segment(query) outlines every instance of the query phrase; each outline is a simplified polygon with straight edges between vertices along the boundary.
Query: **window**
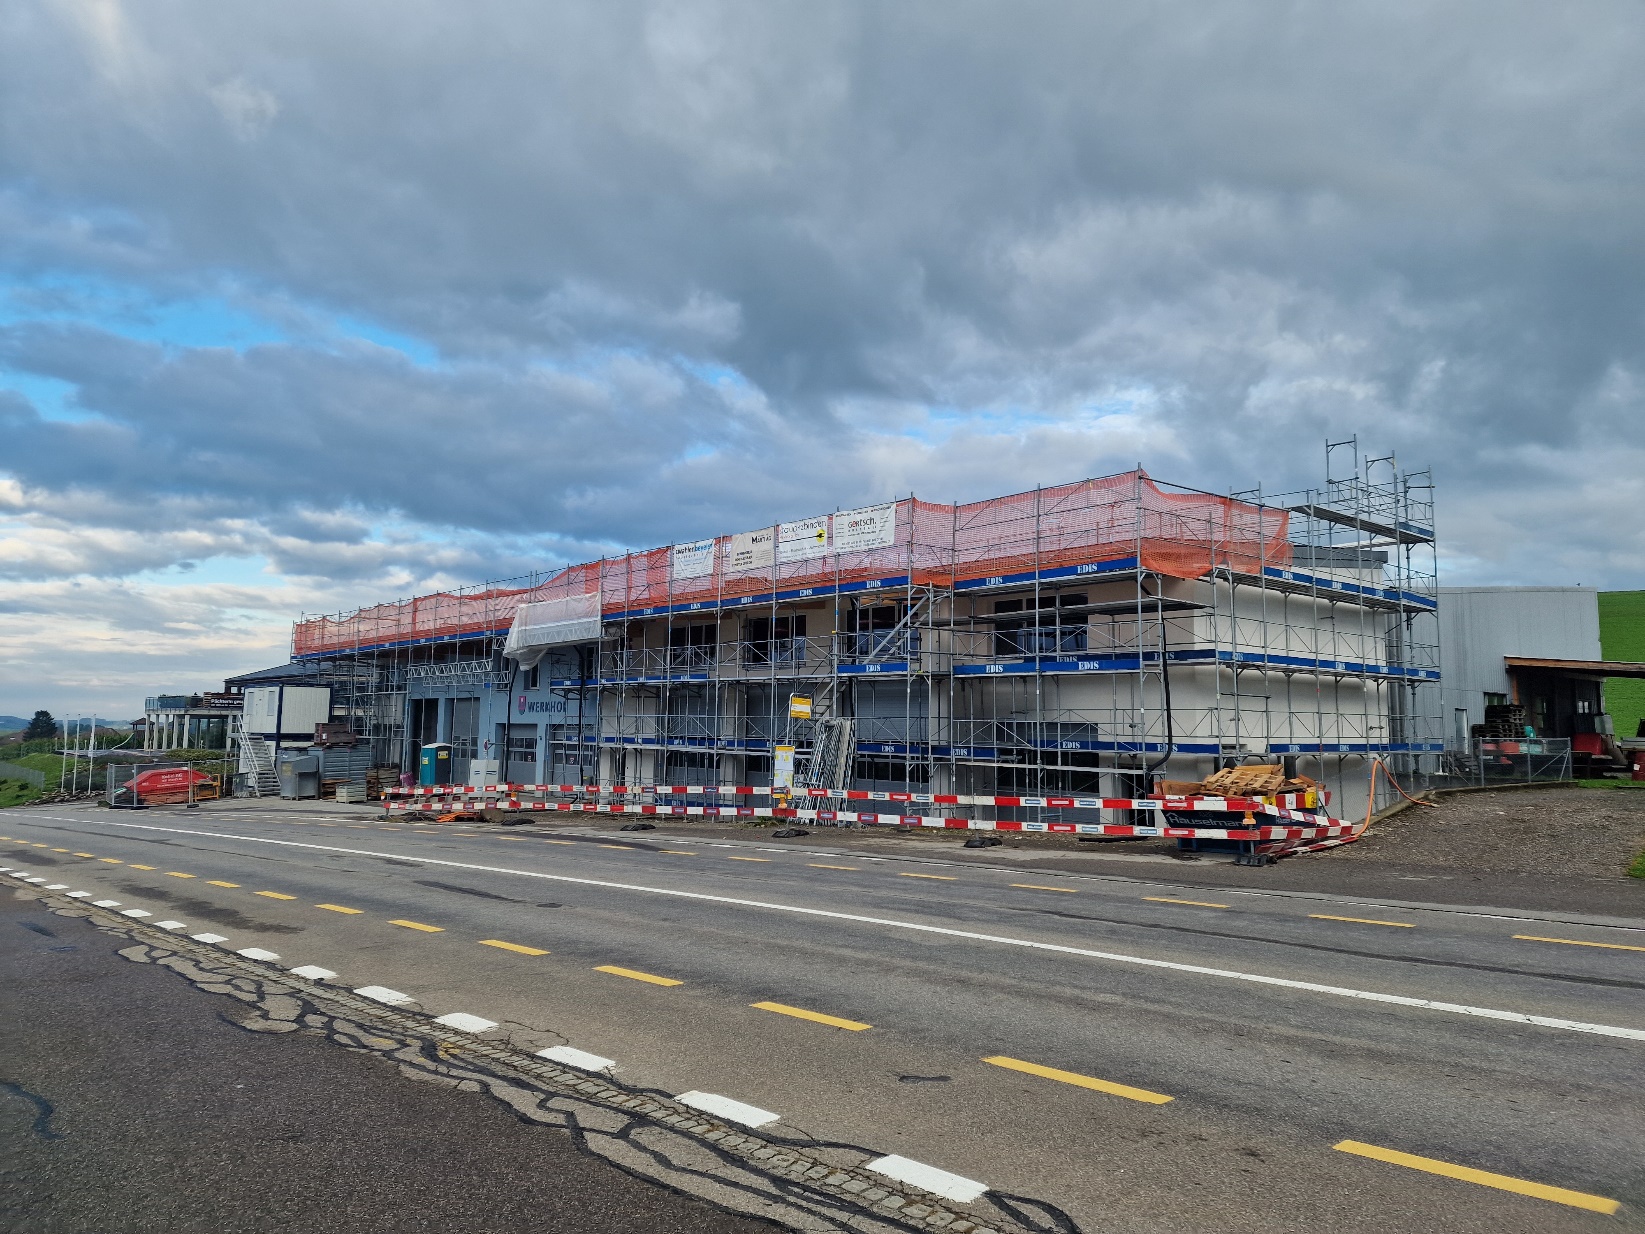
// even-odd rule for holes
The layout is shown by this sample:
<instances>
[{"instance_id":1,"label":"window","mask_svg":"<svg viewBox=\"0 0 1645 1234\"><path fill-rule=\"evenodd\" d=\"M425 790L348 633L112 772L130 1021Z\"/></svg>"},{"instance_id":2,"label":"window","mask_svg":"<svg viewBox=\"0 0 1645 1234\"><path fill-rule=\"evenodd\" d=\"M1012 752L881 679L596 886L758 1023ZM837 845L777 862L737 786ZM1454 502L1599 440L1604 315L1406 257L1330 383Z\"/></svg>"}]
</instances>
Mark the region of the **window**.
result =
<instances>
[{"instance_id":1,"label":"window","mask_svg":"<svg viewBox=\"0 0 1645 1234\"><path fill-rule=\"evenodd\" d=\"M1025 613L1022 620L997 622L994 640L994 655L1003 657L1082 652L1086 650L1088 626L1084 614L1062 611L1085 606L1088 602L1088 596L1079 592L1057 596L1041 596L1037 603L1033 597L996 601L994 607L995 615Z\"/></svg>"},{"instance_id":2,"label":"window","mask_svg":"<svg viewBox=\"0 0 1645 1234\"><path fill-rule=\"evenodd\" d=\"M716 625L710 624L673 626L669 632L669 658L671 667L705 667L714 662L718 638Z\"/></svg>"},{"instance_id":3,"label":"window","mask_svg":"<svg viewBox=\"0 0 1645 1234\"><path fill-rule=\"evenodd\" d=\"M1508 705L1508 697L1505 693L1484 692L1484 703L1486 707L1499 706L1504 706Z\"/></svg>"},{"instance_id":4,"label":"window","mask_svg":"<svg viewBox=\"0 0 1645 1234\"><path fill-rule=\"evenodd\" d=\"M530 690L534 690L539 687L540 675L540 664L533 666L525 671L524 678L524 688Z\"/></svg>"},{"instance_id":5,"label":"window","mask_svg":"<svg viewBox=\"0 0 1645 1234\"><path fill-rule=\"evenodd\" d=\"M919 652L918 629L907 629L894 638L892 633L899 625L905 613L905 605L883 605L849 610L844 614L845 648L849 654L871 659L898 658Z\"/></svg>"},{"instance_id":6,"label":"window","mask_svg":"<svg viewBox=\"0 0 1645 1234\"><path fill-rule=\"evenodd\" d=\"M452 724L451 741L453 758L478 758L479 698L456 698L452 704Z\"/></svg>"},{"instance_id":7,"label":"window","mask_svg":"<svg viewBox=\"0 0 1645 1234\"><path fill-rule=\"evenodd\" d=\"M804 661L808 617L804 614L792 614L768 618L751 618L745 622L743 660L749 664L794 663Z\"/></svg>"}]
</instances>

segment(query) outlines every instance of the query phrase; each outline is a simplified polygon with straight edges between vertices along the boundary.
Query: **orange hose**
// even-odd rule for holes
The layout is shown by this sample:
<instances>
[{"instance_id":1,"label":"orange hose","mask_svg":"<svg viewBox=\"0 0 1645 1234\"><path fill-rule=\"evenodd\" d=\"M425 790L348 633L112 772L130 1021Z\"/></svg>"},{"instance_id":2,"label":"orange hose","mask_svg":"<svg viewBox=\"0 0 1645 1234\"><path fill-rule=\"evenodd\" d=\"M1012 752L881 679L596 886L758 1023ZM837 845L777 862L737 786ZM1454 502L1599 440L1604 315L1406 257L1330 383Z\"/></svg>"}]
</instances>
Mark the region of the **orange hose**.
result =
<instances>
[{"instance_id":1,"label":"orange hose","mask_svg":"<svg viewBox=\"0 0 1645 1234\"><path fill-rule=\"evenodd\" d=\"M1371 823L1374 807L1376 776L1379 769L1384 778L1400 795L1413 804L1437 809L1436 803L1417 799L1404 791L1381 758L1373 758L1371 768L1366 819L1353 833L1355 840L1367 831Z\"/></svg>"}]
</instances>

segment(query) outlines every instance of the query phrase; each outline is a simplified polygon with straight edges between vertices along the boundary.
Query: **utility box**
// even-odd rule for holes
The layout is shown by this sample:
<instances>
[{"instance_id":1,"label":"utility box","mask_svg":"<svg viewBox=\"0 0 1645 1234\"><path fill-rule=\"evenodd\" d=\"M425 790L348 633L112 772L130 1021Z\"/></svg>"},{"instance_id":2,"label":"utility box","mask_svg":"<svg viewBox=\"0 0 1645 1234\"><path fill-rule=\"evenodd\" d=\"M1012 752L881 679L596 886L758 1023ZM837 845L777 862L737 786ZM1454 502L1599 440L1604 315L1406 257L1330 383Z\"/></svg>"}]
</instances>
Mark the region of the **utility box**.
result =
<instances>
[{"instance_id":1,"label":"utility box","mask_svg":"<svg viewBox=\"0 0 1645 1234\"><path fill-rule=\"evenodd\" d=\"M451 784L452 746L446 743L434 743L422 747L420 754L418 783L422 786L447 785Z\"/></svg>"},{"instance_id":2,"label":"utility box","mask_svg":"<svg viewBox=\"0 0 1645 1234\"><path fill-rule=\"evenodd\" d=\"M244 692L242 720L245 733L277 741L282 738L300 738L306 742L313 741L317 725L330 723L331 688L323 686L264 686L247 688Z\"/></svg>"},{"instance_id":3,"label":"utility box","mask_svg":"<svg viewBox=\"0 0 1645 1234\"><path fill-rule=\"evenodd\" d=\"M303 753L288 757L282 757L277 765L280 793L282 799L307 799L318 798L320 794L320 758L315 755Z\"/></svg>"},{"instance_id":4,"label":"utility box","mask_svg":"<svg viewBox=\"0 0 1645 1234\"><path fill-rule=\"evenodd\" d=\"M497 784L501 777L500 760L494 759L471 759L469 766L468 784L472 787L481 787Z\"/></svg>"}]
</instances>

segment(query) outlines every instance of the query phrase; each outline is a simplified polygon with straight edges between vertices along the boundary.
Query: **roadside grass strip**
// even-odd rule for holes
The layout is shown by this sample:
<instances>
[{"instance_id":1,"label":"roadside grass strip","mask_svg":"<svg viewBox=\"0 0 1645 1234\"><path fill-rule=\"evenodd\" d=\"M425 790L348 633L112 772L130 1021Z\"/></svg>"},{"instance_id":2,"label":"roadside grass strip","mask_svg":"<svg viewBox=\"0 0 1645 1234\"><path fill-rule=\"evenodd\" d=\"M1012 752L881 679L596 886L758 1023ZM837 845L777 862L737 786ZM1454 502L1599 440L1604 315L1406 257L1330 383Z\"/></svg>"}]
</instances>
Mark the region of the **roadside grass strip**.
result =
<instances>
[{"instance_id":1,"label":"roadside grass strip","mask_svg":"<svg viewBox=\"0 0 1645 1234\"><path fill-rule=\"evenodd\" d=\"M1499 1174L1351 1140L1345 1140L1333 1146L1336 1150L1429 1173L1609 1215L1620 1209L1620 1203L1612 1199Z\"/></svg>"},{"instance_id":2,"label":"roadside grass strip","mask_svg":"<svg viewBox=\"0 0 1645 1234\"><path fill-rule=\"evenodd\" d=\"M536 1056L582 1070L592 1072L601 1072L613 1070L616 1065L613 1060L568 1046L556 1046L537 1051Z\"/></svg>"},{"instance_id":3,"label":"roadside grass strip","mask_svg":"<svg viewBox=\"0 0 1645 1234\"><path fill-rule=\"evenodd\" d=\"M524 955L537 956L551 954L548 950L521 945L501 940L490 939L486 940L479 940L480 944L489 946Z\"/></svg>"},{"instance_id":4,"label":"roadside grass strip","mask_svg":"<svg viewBox=\"0 0 1645 1234\"><path fill-rule=\"evenodd\" d=\"M444 927L434 926L403 919L389 920L388 924L427 933L444 932Z\"/></svg>"},{"instance_id":5,"label":"roadside grass strip","mask_svg":"<svg viewBox=\"0 0 1645 1234\"><path fill-rule=\"evenodd\" d=\"M596 966L594 971L598 971L656 985L669 987L683 985L683 981L654 975L617 966Z\"/></svg>"},{"instance_id":6,"label":"roadside grass strip","mask_svg":"<svg viewBox=\"0 0 1645 1234\"><path fill-rule=\"evenodd\" d=\"M722 1119L757 1128L779 1121L781 1115L720 1095L693 1090L676 1096L680 1103Z\"/></svg>"},{"instance_id":7,"label":"roadside grass strip","mask_svg":"<svg viewBox=\"0 0 1645 1234\"><path fill-rule=\"evenodd\" d=\"M851 1031L861 1031L869 1029L873 1026L865 1023L769 1001L762 1001L749 1005L754 1008Z\"/></svg>"},{"instance_id":8,"label":"roadside grass strip","mask_svg":"<svg viewBox=\"0 0 1645 1234\"><path fill-rule=\"evenodd\" d=\"M888 1155L865 1163L867 1169L958 1203L970 1203L988 1191L988 1185L897 1155Z\"/></svg>"},{"instance_id":9,"label":"roadside grass strip","mask_svg":"<svg viewBox=\"0 0 1645 1234\"><path fill-rule=\"evenodd\" d=\"M1588 947L1645 952L1645 946L1639 946L1548 937L1521 935L1513 935L1514 939L1518 940L1581 946Z\"/></svg>"},{"instance_id":10,"label":"roadside grass strip","mask_svg":"<svg viewBox=\"0 0 1645 1234\"><path fill-rule=\"evenodd\" d=\"M1645 1042L1645 1029L1595 1023L1287 978L1268 974L1178 961L996 933L810 906L533 870L434 858L421 854L355 849L338 846L109 820L107 826L165 834L180 834L384 860L414 860L433 866L706 903L718 903L826 921L841 921L907 932L1122 964L1144 969L1244 983L1269 989L1311 993L1381 1005ZM641 974L636 978L660 984L682 984ZM634 977L630 970L601 967L596 970Z\"/></svg>"},{"instance_id":11,"label":"roadside grass strip","mask_svg":"<svg viewBox=\"0 0 1645 1234\"><path fill-rule=\"evenodd\" d=\"M1145 901L1170 904L1225 909L1231 908L1228 904L1149 896L1142 897Z\"/></svg>"},{"instance_id":12,"label":"roadside grass strip","mask_svg":"<svg viewBox=\"0 0 1645 1234\"><path fill-rule=\"evenodd\" d=\"M1383 920L1321 914L1309 914L1310 919L1315 919L1390 927L1407 928L1414 928L1414 923L1396 922Z\"/></svg>"},{"instance_id":13,"label":"roadside grass strip","mask_svg":"<svg viewBox=\"0 0 1645 1234\"><path fill-rule=\"evenodd\" d=\"M1003 1056L994 1056L981 1059L986 1063L999 1067L1149 1104L1165 1104L1175 1099L1171 1096L1118 1083Z\"/></svg>"}]
</instances>

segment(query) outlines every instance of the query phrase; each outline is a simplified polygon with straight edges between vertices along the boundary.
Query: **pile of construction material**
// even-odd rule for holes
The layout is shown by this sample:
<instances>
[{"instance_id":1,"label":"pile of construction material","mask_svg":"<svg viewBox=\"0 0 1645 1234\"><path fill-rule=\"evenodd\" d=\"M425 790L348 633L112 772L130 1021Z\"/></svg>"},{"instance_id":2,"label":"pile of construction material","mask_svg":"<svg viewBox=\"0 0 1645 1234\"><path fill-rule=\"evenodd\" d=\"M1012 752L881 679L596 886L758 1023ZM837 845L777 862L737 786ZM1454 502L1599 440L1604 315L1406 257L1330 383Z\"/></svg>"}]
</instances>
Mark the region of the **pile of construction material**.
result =
<instances>
[{"instance_id":1,"label":"pile of construction material","mask_svg":"<svg viewBox=\"0 0 1645 1234\"><path fill-rule=\"evenodd\" d=\"M1206 796L1230 798L1262 798L1279 794L1302 793L1318 790L1318 782L1306 776L1287 777L1281 765L1249 765L1222 769L1201 782L1162 780L1156 787L1155 796L1175 797Z\"/></svg>"}]
</instances>

